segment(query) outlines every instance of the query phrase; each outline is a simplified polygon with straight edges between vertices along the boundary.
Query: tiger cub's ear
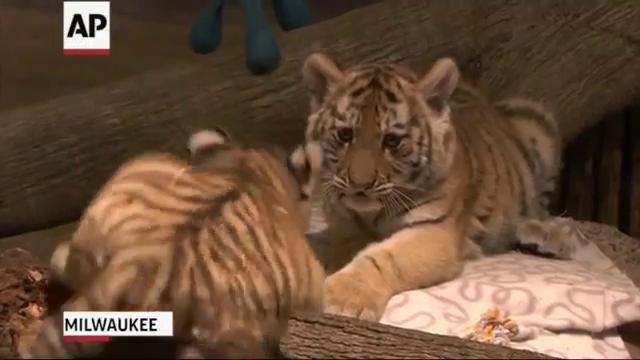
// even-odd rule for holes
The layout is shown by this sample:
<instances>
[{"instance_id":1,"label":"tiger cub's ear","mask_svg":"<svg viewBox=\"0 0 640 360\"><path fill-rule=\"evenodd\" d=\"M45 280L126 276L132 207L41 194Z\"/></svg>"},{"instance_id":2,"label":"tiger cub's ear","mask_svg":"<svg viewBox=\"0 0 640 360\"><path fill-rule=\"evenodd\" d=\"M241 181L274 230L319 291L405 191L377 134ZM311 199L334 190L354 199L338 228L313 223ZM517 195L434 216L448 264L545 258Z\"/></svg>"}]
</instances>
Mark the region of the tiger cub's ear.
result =
<instances>
[{"instance_id":1,"label":"tiger cub's ear","mask_svg":"<svg viewBox=\"0 0 640 360\"><path fill-rule=\"evenodd\" d=\"M419 89L423 94L429 107L440 114L447 106L450 98L458 85L460 74L457 64L453 59L445 57L438 59L428 72L419 80L418 85Z\"/></svg>"},{"instance_id":2,"label":"tiger cub's ear","mask_svg":"<svg viewBox=\"0 0 640 360\"><path fill-rule=\"evenodd\" d=\"M219 127L215 126L213 128L197 131L191 135L188 141L188 147L192 156L195 156L201 153L212 149L220 145L231 143L231 137L226 131Z\"/></svg>"},{"instance_id":3,"label":"tiger cub's ear","mask_svg":"<svg viewBox=\"0 0 640 360\"><path fill-rule=\"evenodd\" d=\"M344 74L330 57L322 53L313 53L307 57L304 63L302 71L303 83L309 92L311 99L311 112L315 111L320 107L324 100L330 87L341 80L344 76Z\"/></svg>"}]
</instances>

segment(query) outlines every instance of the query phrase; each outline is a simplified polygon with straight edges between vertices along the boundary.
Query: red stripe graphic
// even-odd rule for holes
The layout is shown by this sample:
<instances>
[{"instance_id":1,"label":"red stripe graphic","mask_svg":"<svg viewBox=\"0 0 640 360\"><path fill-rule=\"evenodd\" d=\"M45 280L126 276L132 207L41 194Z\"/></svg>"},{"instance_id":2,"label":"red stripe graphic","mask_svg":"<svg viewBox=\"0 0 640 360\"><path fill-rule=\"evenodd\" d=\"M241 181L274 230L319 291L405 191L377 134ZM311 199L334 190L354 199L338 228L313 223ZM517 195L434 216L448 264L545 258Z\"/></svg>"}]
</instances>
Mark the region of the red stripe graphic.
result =
<instances>
[{"instance_id":1,"label":"red stripe graphic","mask_svg":"<svg viewBox=\"0 0 640 360\"><path fill-rule=\"evenodd\" d=\"M110 341L110 337L108 336L64 336L63 339L66 342L108 342Z\"/></svg>"},{"instance_id":2,"label":"red stripe graphic","mask_svg":"<svg viewBox=\"0 0 640 360\"><path fill-rule=\"evenodd\" d=\"M64 55L109 55L111 54L111 50L109 49L63 49Z\"/></svg>"}]
</instances>

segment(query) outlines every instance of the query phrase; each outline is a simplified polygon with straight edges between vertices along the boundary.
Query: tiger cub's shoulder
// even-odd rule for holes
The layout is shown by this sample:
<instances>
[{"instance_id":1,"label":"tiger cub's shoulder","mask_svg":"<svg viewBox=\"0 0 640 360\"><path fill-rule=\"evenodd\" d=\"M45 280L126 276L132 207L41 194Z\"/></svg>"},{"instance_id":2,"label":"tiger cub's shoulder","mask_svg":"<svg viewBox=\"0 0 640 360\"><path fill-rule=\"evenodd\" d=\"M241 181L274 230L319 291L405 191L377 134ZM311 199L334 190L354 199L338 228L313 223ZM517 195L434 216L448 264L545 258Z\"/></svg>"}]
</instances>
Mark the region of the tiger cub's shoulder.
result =
<instances>
[{"instance_id":1,"label":"tiger cub's shoulder","mask_svg":"<svg viewBox=\"0 0 640 360\"><path fill-rule=\"evenodd\" d=\"M472 129L482 128L486 133L494 136L507 136L514 140L518 147L524 150L528 162L535 172L534 176L546 178L556 178L560 170L563 142L557 118L553 109L540 101L529 98L514 96L498 99L491 99L483 89L464 81L460 81L452 97L451 102L456 127L462 127L471 129L468 136L475 138L478 132Z\"/></svg>"}]
</instances>

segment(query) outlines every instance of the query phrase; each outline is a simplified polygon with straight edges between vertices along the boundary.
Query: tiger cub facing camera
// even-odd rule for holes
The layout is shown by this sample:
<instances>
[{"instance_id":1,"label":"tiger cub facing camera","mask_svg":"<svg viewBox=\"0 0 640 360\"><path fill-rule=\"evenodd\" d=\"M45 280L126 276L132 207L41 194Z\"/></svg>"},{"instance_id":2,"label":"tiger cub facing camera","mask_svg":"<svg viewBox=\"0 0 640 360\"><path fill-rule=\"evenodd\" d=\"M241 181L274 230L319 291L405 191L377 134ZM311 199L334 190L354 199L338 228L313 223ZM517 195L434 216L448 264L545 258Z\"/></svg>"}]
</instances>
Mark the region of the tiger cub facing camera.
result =
<instances>
[{"instance_id":1,"label":"tiger cub facing camera","mask_svg":"<svg viewBox=\"0 0 640 360\"><path fill-rule=\"evenodd\" d=\"M71 240L58 246L51 261L53 276L78 293L63 306L63 311L173 311L174 335L186 341L176 357L254 358L279 356L279 339L286 330L288 317L295 312L322 312L324 271L308 244L305 235L309 215L307 203L322 159L321 149L313 144L300 145L289 156L233 143L225 132L217 129L194 133L189 142L192 158L190 164L166 153L150 153L136 157L122 165L101 189L85 211ZM98 343L70 343L62 341L61 314L52 314L44 322L40 333L31 348L20 355L24 358L65 358L98 356L105 346Z\"/></svg>"},{"instance_id":2,"label":"tiger cub facing camera","mask_svg":"<svg viewBox=\"0 0 640 360\"><path fill-rule=\"evenodd\" d=\"M561 165L561 140L556 120L548 109L532 100L512 98L494 102L462 80L456 63L451 58L441 58L422 76L403 66L390 63L362 64L342 69L326 54L314 53L305 60L302 75L311 99L305 141L320 143L325 157L321 180L323 210L328 227L314 246L329 275L325 284L326 312L378 321L389 299L400 292L426 287L452 279L458 275L466 259L505 251L521 245L531 245L560 257L570 257L577 234L572 231L569 219L550 217L547 212L548 195L553 191Z\"/></svg>"}]
</instances>

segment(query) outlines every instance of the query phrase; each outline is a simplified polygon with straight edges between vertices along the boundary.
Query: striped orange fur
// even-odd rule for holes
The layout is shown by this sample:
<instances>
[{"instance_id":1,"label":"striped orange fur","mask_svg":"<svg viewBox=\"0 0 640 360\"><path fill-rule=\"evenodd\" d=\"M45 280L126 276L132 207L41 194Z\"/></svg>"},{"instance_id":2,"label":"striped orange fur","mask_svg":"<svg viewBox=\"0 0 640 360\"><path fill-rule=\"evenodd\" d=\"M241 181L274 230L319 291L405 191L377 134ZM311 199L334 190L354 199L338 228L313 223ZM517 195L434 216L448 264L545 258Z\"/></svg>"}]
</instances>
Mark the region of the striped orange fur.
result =
<instances>
[{"instance_id":1,"label":"striped orange fur","mask_svg":"<svg viewBox=\"0 0 640 360\"><path fill-rule=\"evenodd\" d=\"M311 98L311 109L306 130L306 140L321 143L325 158L322 177L322 199L328 230L315 246L330 275L325 286L326 311L373 320L379 319L389 299L399 292L428 286L451 279L459 273L466 258L505 251L518 245L517 229L532 219L547 219L547 195L553 190L560 167L561 140L556 122L549 110L535 101L515 98L494 102L462 80L456 63L451 58L441 58L422 76L403 66L389 63L363 64L343 69L325 54L316 53L308 56L303 69L303 77Z\"/></svg>"},{"instance_id":2,"label":"striped orange fur","mask_svg":"<svg viewBox=\"0 0 640 360\"><path fill-rule=\"evenodd\" d=\"M208 349L217 356L271 356L278 353L278 341L292 312L317 312L322 310L324 272L305 239L307 216L300 208L308 199L305 193L317 172L321 155L311 145L298 147L287 160L265 150L242 146L232 142L217 129L193 134L190 143L193 158L189 163L165 153L149 153L136 157L122 165L101 189L86 210L72 239L58 247L52 259L52 267L56 276L79 294L63 306L65 311L137 311L170 310L174 312L174 334L180 339L202 344L191 349ZM23 357L62 357L93 356L102 349L96 344L62 342L59 314L48 318L36 343Z\"/></svg>"}]
</instances>

